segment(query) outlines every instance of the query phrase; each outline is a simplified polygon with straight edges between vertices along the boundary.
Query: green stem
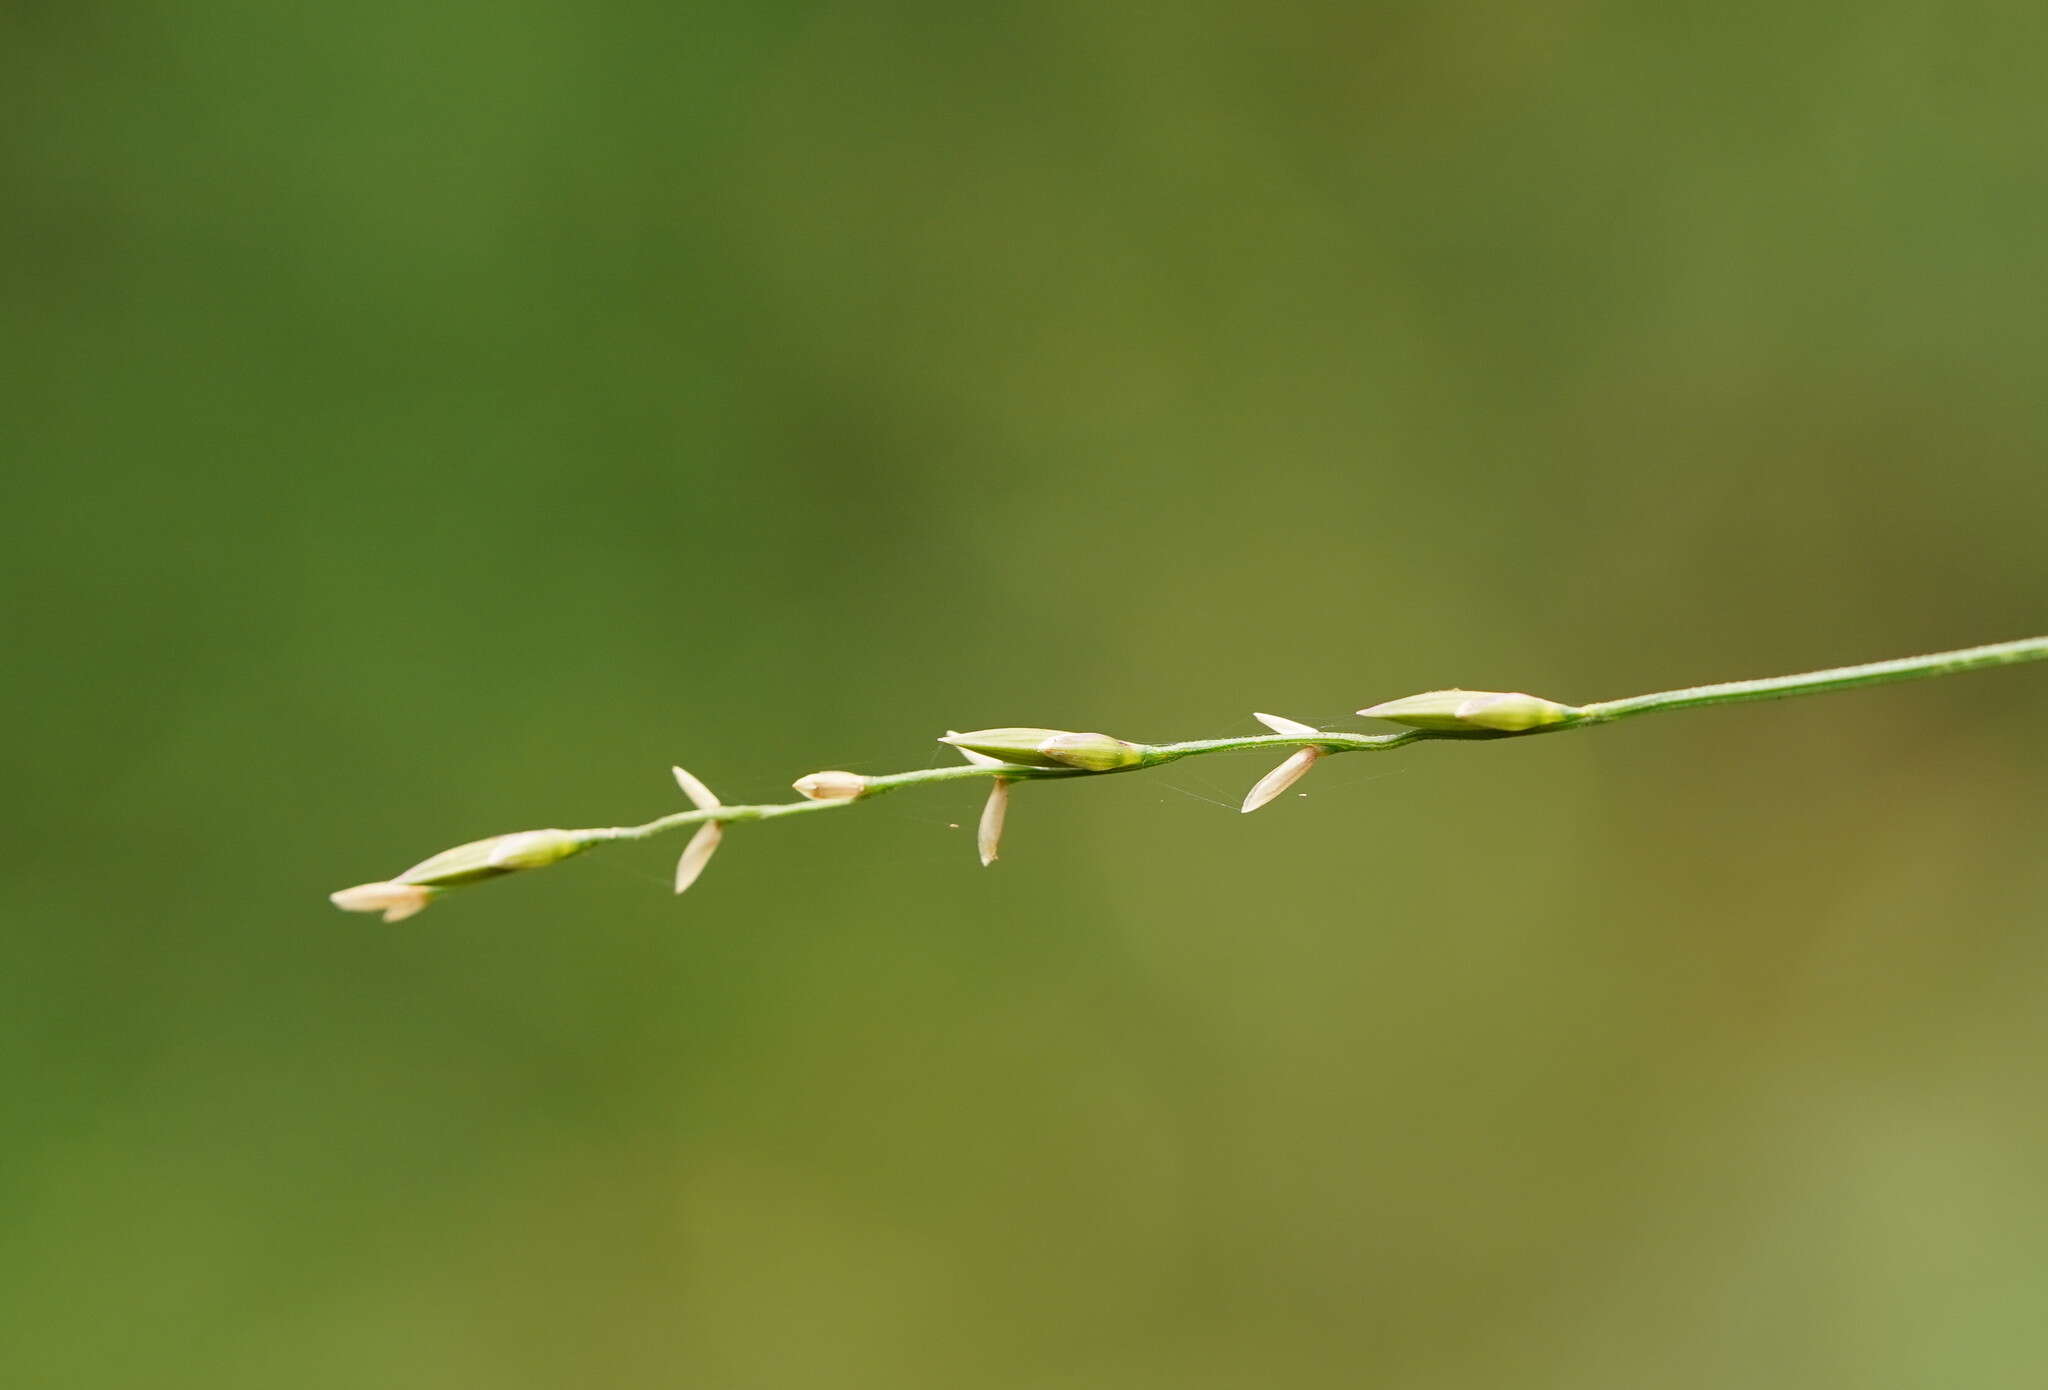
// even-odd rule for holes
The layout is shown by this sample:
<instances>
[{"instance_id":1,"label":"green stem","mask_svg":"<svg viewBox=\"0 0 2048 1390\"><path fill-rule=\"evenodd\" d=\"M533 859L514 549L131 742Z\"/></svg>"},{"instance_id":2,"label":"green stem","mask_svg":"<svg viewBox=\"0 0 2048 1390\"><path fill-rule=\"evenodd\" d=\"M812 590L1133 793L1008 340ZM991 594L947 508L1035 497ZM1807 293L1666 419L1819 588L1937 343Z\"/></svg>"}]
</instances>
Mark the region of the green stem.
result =
<instances>
[{"instance_id":1,"label":"green stem","mask_svg":"<svg viewBox=\"0 0 2048 1390\"><path fill-rule=\"evenodd\" d=\"M1944 675L2048 658L2048 637L2036 637L1940 653L1828 669L1787 676L1731 682L1666 691L1586 705L1564 727L1609 722L1648 713L1716 705L1785 698Z\"/></svg>"}]
</instances>

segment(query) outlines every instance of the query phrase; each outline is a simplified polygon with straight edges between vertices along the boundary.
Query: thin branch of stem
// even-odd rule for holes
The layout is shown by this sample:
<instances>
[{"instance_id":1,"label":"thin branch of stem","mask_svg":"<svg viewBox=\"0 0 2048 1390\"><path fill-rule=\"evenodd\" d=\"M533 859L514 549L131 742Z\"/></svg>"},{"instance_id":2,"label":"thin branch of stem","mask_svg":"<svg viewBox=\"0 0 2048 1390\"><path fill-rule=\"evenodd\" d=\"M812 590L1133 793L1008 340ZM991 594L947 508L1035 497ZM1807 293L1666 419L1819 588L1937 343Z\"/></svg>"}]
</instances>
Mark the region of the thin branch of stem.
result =
<instances>
[{"instance_id":1,"label":"thin branch of stem","mask_svg":"<svg viewBox=\"0 0 2048 1390\"><path fill-rule=\"evenodd\" d=\"M1654 712L1802 696L1931 677L2048 659L2048 637L2035 637L1951 651L1809 672L1795 675L1730 682L1655 693L1583 706L1577 723L1602 723Z\"/></svg>"}]
</instances>

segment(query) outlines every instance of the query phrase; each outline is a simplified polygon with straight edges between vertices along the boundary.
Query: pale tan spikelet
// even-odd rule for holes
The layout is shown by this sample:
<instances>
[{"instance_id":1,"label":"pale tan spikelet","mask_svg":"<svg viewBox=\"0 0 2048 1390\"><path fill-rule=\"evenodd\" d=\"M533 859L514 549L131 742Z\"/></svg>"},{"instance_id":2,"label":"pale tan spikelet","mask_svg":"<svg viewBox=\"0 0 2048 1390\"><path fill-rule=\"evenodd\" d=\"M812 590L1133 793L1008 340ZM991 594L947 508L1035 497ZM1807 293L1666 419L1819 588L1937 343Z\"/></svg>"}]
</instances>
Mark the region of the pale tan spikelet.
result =
<instances>
[{"instance_id":1,"label":"pale tan spikelet","mask_svg":"<svg viewBox=\"0 0 2048 1390\"><path fill-rule=\"evenodd\" d=\"M1253 786L1248 793L1240 810L1248 814L1266 805L1283 793L1309 771L1325 750L1314 747L1307 747L1296 751Z\"/></svg>"},{"instance_id":2,"label":"pale tan spikelet","mask_svg":"<svg viewBox=\"0 0 2048 1390\"><path fill-rule=\"evenodd\" d=\"M401 921L423 910L432 900L435 891L426 885L391 882L379 882L359 885L330 894L330 902L345 911L382 913L382 920L388 923Z\"/></svg>"},{"instance_id":3,"label":"pale tan spikelet","mask_svg":"<svg viewBox=\"0 0 2048 1390\"><path fill-rule=\"evenodd\" d=\"M986 867L997 860L1009 802L1010 780L996 777L993 782L979 822L977 840L977 846L981 864Z\"/></svg>"},{"instance_id":4,"label":"pale tan spikelet","mask_svg":"<svg viewBox=\"0 0 2048 1390\"><path fill-rule=\"evenodd\" d=\"M724 830L722 822L705 822L685 847L677 862L674 891L680 895L695 882L722 841Z\"/></svg>"},{"instance_id":5,"label":"pale tan spikelet","mask_svg":"<svg viewBox=\"0 0 2048 1390\"><path fill-rule=\"evenodd\" d=\"M829 770L809 774L793 783L793 788L808 799L826 801L854 800L863 795L867 789L867 779L859 774L837 770Z\"/></svg>"},{"instance_id":6,"label":"pale tan spikelet","mask_svg":"<svg viewBox=\"0 0 2048 1390\"><path fill-rule=\"evenodd\" d=\"M691 801L699 809L707 810L720 807L722 803L706 784L679 765L671 768L675 780Z\"/></svg>"},{"instance_id":7,"label":"pale tan spikelet","mask_svg":"<svg viewBox=\"0 0 2048 1390\"><path fill-rule=\"evenodd\" d=\"M687 890L700 875L723 839L724 825L718 821L706 821L685 847L677 862L674 892L680 894ZM722 803L706 784L679 765L671 769L677 783L698 809L707 811L720 808Z\"/></svg>"}]
</instances>

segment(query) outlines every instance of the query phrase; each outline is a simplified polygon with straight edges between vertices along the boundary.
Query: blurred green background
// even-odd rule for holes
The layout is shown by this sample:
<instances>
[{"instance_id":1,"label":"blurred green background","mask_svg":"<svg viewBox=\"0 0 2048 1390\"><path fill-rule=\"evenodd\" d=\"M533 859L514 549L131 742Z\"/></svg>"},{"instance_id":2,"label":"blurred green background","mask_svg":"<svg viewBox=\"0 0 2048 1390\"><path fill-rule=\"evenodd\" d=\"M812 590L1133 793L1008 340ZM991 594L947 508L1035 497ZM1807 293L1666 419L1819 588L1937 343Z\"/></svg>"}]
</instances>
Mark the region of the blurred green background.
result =
<instances>
[{"instance_id":1,"label":"blurred green background","mask_svg":"<svg viewBox=\"0 0 2048 1390\"><path fill-rule=\"evenodd\" d=\"M1505 745L1339 759L1257 818L1231 808L1271 758L1216 759L1090 786L1020 790L1001 867L974 865L975 787L900 795L854 814L739 829L688 898L665 892L674 840L457 895L402 928L333 912L323 895L479 834L642 819L676 807L675 760L733 799L776 799L804 771L927 766L943 729L1027 722L1165 740L1252 731L1252 708L1314 720L1445 683L1593 699L2025 635L2047 629L2048 327L2040 7L2002 3L1089 4L57 3L1 19L9 700L6 958L0 969L0 1356L9 1386L891 1389L1981 1387L2034 1385L2048 1351L2048 684L2029 669Z\"/></svg>"}]
</instances>

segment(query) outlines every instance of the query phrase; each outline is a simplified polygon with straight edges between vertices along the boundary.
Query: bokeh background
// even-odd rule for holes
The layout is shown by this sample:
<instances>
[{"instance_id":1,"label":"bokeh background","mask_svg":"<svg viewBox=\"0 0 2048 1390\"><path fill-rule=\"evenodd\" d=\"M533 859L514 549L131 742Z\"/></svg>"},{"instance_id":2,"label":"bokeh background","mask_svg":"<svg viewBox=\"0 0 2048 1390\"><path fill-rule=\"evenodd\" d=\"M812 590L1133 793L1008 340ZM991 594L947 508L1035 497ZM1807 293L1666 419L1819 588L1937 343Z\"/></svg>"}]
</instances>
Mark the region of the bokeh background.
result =
<instances>
[{"instance_id":1,"label":"bokeh background","mask_svg":"<svg viewBox=\"0 0 2048 1390\"><path fill-rule=\"evenodd\" d=\"M1024 722L1170 740L1252 730L1252 708L1317 720L1444 683L1589 699L2021 636L2048 628L2048 239L2038 5L1890 0L1782 4L894 3L368 0L328 7L44 0L1 19L8 740L0 1026L0 1355L17 1387L1177 1390L2026 1386L2048 1358L2048 675L2025 669L1519 743L1337 759L1256 818L1230 808L1270 758L1217 759L1096 785L1021 790L1000 867L974 865L971 786L734 833L689 897L664 891L675 842L618 850L451 898L402 928L333 912L323 896L475 835L642 819L676 807L674 760L734 799L775 799L804 771L928 766L943 729Z\"/></svg>"}]
</instances>

